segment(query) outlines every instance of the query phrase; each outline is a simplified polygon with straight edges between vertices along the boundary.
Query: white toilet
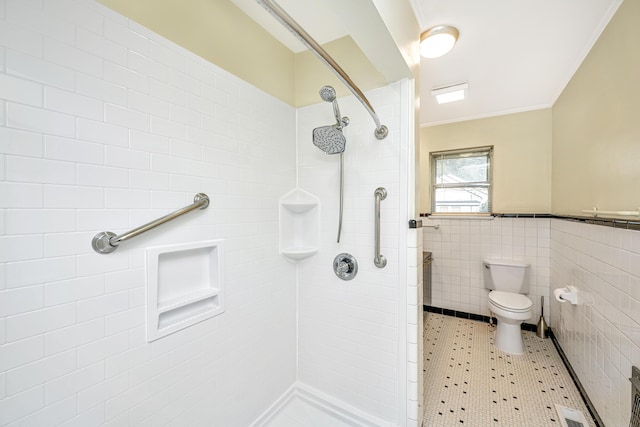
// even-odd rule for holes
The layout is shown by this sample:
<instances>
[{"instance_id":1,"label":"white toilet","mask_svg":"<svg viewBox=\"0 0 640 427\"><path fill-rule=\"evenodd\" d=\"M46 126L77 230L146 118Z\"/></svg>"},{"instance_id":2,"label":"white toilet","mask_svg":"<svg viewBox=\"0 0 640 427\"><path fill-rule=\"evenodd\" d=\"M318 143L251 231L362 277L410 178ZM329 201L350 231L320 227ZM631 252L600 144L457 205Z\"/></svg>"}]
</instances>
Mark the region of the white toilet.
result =
<instances>
[{"instance_id":1,"label":"white toilet","mask_svg":"<svg viewBox=\"0 0 640 427\"><path fill-rule=\"evenodd\" d=\"M498 349L507 353L521 354L525 351L521 332L521 323L531 318L533 304L531 300L524 295L529 289L527 274L528 264L501 260L484 260L484 275L485 287L492 290L489 294L489 308L498 320L494 343Z\"/></svg>"}]
</instances>

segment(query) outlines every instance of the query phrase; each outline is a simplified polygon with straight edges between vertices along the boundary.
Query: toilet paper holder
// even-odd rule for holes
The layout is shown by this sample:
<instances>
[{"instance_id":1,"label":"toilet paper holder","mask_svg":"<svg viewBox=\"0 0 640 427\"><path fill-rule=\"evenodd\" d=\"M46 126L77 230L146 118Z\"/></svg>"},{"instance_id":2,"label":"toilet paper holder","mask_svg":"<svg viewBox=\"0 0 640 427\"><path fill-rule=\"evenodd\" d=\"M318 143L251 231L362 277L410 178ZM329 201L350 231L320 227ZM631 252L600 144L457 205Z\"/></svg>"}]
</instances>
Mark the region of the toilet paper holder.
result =
<instances>
[{"instance_id":1,"label":"toilet paper holder","mask_svg":"<svg viewBox=\"0 0 640 427\"><path fill-rule=\"evenodd\" d=\"M569 285L562 288L558 288L554 290L554 296L556 300L562 303L569 302L574 305L578 305L578 290L575 286Z\"/></svg>"}]
</instances>

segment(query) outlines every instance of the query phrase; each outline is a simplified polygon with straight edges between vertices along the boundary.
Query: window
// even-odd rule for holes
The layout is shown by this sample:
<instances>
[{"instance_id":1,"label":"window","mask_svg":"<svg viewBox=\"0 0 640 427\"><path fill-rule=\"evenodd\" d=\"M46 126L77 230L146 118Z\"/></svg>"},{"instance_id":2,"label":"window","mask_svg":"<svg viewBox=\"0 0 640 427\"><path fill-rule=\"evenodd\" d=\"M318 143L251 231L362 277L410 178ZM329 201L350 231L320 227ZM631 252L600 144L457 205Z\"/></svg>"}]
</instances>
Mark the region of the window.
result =
<instances>
[{"instance_id":1,"label":"window","mask_svg":"<svg viewBox=\"0 0 640 427\"><path fill-rule=\"evenodd\" d=\"M431 152L432 188L432 213L491 213L491 163L493 147L480 147L470 149L435 152Z\"/></svg>"}]
</instances>

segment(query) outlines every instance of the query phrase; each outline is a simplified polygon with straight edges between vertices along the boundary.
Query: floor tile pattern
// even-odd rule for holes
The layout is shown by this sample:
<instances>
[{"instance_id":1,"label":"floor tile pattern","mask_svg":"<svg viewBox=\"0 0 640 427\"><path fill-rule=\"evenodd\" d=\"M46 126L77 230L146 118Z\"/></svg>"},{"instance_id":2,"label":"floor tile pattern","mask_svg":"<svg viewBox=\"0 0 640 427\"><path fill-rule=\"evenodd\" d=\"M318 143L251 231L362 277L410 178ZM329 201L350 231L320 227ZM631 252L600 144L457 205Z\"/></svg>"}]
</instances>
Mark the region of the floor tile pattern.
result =
<instances>
[{"instance_id":1,"label":"floor tile pattern","mask_svg":"<svg viewBox=\"0 0 640 427\"><path fill-rule=\"evenodd\" d=\"M595 426L579 393L550 339L539 339L534 332L523 332L525 355L509 355L493 347L494 328L486 323L425 312L424 321L424 380L425 386L424 427L448 427L465 425L476 427L529 427L561 426L554 404L558 404L582 411L589 423L589 427Z\"/></svg>"}]
</instances>

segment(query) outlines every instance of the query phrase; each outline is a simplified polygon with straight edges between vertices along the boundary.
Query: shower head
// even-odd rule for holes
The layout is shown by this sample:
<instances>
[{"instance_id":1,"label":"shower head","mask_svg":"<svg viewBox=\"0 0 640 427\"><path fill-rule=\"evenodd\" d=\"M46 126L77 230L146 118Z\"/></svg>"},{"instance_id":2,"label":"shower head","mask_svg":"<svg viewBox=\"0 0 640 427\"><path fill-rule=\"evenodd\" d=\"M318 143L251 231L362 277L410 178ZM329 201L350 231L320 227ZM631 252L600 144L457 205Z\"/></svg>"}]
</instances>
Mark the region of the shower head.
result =
<instances>
[{"instance_id":1,"label":"shower head","mask_svg":"<svg viewBox=\"0 0 640 427\"><path fill-rule=\"evenodd\" d=\"M327 102L331 102L335 101L336 97L336 92L335 90L332 86L326 85L320 89L319 93L322 100Z\"/></svg>"},{"instance_id":2,"label":"shower head","mask_svg":"<svg viewBox=\"0 0 640 427\"><path fill-rule=\"evenodd\" d=\"M340 128L336 125L329 125L316 128L313 131L313 144L327 154L337 154L345 152L346 140Z\"/></svg>"},{"instance_id":3,"label":"shower head","mask_svg":"<svg viewBox=\"0 0 640 427\"><path fill-rule=\"evenodd\" d=\"M338 127L346 126L346 124L343 124L343 120L342 120L338 104L336 98L336 92L334 88L329 85L324 85L319 91L320 96L323 101L332 103L334 113ZM348 118L347 121L348 124Z\"/></svg>"}]
</instances>

